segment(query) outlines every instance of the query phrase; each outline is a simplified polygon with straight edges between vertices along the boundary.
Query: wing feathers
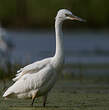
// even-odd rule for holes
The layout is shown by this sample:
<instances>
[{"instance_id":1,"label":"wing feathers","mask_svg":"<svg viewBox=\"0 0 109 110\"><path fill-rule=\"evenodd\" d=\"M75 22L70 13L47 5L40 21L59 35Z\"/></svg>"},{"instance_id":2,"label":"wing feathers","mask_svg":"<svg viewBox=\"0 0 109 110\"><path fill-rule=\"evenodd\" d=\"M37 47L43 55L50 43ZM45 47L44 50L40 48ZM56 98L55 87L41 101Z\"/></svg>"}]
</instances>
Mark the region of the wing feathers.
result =
<instances>
[{"instance_id":1,"label":"wing feathers","mask_svg":"<svg viewBox=\"0 0 109 110\"><path fill-rule=\"evenodd\" d=\"M51 58L46 58L46 59L36 62L26 66L25 67L20 69L20 70L17 71L16 77L11 80L16 81L20 79L23 75L29 73L27 74L36 73L46 66L51 60Z\"/></svg>"}]
</instances>

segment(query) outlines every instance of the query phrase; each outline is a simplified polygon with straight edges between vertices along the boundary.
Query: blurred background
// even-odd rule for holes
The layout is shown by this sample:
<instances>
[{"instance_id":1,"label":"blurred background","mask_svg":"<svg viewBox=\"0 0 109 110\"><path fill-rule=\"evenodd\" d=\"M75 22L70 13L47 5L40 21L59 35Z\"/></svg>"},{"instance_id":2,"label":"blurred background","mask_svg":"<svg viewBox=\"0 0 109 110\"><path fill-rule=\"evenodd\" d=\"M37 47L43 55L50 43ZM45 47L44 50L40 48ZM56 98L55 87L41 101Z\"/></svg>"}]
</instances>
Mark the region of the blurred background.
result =
<instances>
[{"instance_id":1,"label":"blurred background","mask_svg":"<svg viewBox=\"0 0 109 110\"><path fill-rule=\"evenodd\" d=\"M54 23L56 14L59 9L65 8L70 10L74 14L78 16L87 20L86 24L75 21L74 22L70 21L66 21L63 26L64 37L65 57L65 66L60 77L61 78L75 79L79 79L80 81L92 78L98 81L102 80L108 82L109 80L108 75L109 77L109 8L108 3L109 5L109 0L52 0L11 0L10 2L7 0L0 0L0 44L0 79L4 81L4 84L6 79L11 78L16 74L16 70L23 66L38 60L54 55L55 49L55 38Z\"/></svg>"}]
</instances>

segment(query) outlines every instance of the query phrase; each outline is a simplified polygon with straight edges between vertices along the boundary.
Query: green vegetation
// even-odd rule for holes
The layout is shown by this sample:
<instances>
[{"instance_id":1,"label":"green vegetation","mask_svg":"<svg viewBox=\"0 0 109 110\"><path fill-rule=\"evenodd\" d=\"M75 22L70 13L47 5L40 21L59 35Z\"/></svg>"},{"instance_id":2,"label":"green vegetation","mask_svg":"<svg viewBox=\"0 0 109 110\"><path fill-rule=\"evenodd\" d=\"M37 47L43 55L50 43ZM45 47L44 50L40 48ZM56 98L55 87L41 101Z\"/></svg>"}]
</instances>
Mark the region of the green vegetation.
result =
<instances>
[{"instance_id":1,"label":"green vegetation","mask_svg":"<svg viewBox=\"0 0 109 110\"><path fill-rule=\"evenodd\" d=\"M97 84L88 82L86 83L80 83L76 80L66 80L62 81L58 81L54 88L53 89L50 93L48 99L47 104L45 108L42 107L42 97L35 101L34 106L35 107L32 107L30 106L31 100L17 99L12 99L4 100L1 96L3 93L3 91L0 91L0 110L108 110L109 108L109 85L106 84L96 83Z\"/></svg>"},{"instance_id":2,"label":"green vegetation","mask_svg":"<svg viewBox=\"0 0 109 110\"><path fill-rule=\"evenodd\" d=\"M73 13L86 19L87 19L88 23L82 24L82 28L84 24L85 26L86 27L108 27L109 25L109 16L108 11L109 13L109 6L108 8L109 1L107 0L69 0L31 0L12 0L9 2L6 0L2 1L0 1L0 21L4 24L2 25L10 27L14 26L15 28L15 26L31 27L38 27L51 26L52 23L53 25L54 18L56 15L57 10L58 10L61 8L65 8L70 9ZM78 27L78 26L79 25L74 23L74 25ZM79 26L81 26L80 24ZM69 24L70 26L70 23Z\"/></svg>"}]
</instances>

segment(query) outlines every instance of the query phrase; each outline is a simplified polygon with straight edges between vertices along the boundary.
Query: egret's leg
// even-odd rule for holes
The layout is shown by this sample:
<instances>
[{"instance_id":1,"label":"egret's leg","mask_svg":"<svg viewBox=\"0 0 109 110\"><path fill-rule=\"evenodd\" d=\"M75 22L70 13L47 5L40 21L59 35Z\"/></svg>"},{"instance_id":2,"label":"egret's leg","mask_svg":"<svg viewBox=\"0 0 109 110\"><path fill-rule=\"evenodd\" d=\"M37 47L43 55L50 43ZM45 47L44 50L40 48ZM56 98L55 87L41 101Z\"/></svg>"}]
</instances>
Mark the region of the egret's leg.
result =
<instances>
[{"instance_id":1,"label":"egret's leg","mask_svg":"<svg viewBox=\"0 0 109 110\"><path fill-rule=\"evenodd\" d=\"M31 106L33 106L34 101L36 97L37 93L36 93L32 95L32 101Z\"/></svg>"},{"instance_id":2,"label":"egret's leg","mask_svg":"<svg viewBox=\"0 0 109 110\"><path fill-rule=\"evenodd\" d=\"M47 93L44 97L43 95L43 106L44 108L47 100L47 98L48 94Z\"/></svg>"}]
</instances>

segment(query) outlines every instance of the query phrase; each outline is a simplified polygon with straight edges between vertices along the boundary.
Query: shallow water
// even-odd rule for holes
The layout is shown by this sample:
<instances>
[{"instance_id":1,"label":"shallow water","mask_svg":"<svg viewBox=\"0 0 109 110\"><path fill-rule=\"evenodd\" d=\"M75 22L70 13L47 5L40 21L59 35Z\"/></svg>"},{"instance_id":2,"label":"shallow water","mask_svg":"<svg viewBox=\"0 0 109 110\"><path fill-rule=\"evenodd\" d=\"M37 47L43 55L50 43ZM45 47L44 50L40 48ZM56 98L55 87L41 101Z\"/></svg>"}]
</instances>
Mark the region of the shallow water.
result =
<instances>
[{"instance_id":1,"label":"shallow water","mask_svg":"<svg viewBox=\"0 0 109 110\"><path fill-rule=\"evenodd\" d=\"M108 84L104 84L84 82L80 82L68 80L65 81L63 80L58 82L57 82L55 86L49 94L48 97L47 103L45 109L42 105L42 98L39 98L35 100L34 105L33 107L30 106L31 100L17 99L13 99L5 100L1 97L1 93L0 96L0 100L1 98L0 105L0 110L108 110L109 108L109 86Z\"/></svg>"}]
</instances>

